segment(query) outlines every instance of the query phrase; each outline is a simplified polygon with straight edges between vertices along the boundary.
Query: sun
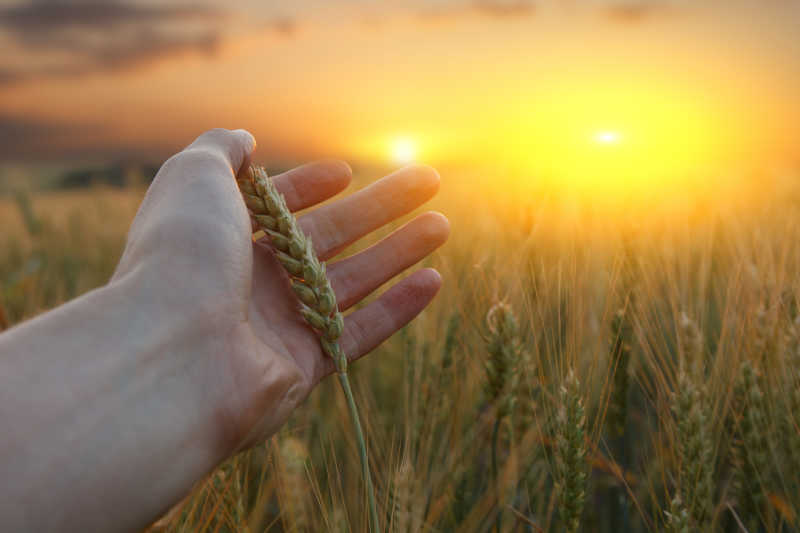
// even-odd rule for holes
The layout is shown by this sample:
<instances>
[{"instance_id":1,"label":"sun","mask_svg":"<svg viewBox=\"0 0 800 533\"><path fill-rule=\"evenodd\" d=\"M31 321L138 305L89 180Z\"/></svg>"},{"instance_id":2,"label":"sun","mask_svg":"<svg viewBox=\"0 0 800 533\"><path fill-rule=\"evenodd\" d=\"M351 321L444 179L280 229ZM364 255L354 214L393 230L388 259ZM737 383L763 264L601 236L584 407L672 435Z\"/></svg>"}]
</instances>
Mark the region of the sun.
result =
<instances>
[{"instance_id":1,"label":"sun","mask_svg":"<svg viewBox=\"0 0 800 533\"><path fill-rule=\"evenodd\" d=\"M616 131L610 130L603 130L595 133L593 137L594 142L605 145L614 145L619 144L622 138L620 133Z\"/></svg>"},{"instance_id":2,"label":"sun","mask_svg":"<svg viewBox=\"0 0 800 533\"><path fill-rule=\"evenodd\" d=\"M418 146L416 141L409 137L398 137L391 141L390 150L392 159L395 163L402 164L406 164L416 161L418 150Z\"/></svg>"}]
</instances>

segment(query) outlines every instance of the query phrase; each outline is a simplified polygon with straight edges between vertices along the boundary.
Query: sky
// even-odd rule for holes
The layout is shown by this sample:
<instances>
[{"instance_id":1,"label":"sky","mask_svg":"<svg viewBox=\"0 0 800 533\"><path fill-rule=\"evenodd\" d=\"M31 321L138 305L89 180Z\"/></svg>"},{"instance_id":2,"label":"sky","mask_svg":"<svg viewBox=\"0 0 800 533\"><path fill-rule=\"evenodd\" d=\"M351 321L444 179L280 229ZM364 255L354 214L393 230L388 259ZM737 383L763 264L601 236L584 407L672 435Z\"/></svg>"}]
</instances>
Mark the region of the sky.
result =
<instances>
[{"instance_id":1,"label":"sky","mask_svg":"<svg viewBox=\"0 0 800 533\"><path fill-rule=\"evenodd\" d=\"M210 127L247 128L257 137L261 158L294 161L323 157L401 163L419 160L435 164L501 168L580 180L591 174L625 180L645 171L652 177L774 165L793 165L800 161L800 38L800 3L786 0L688 2L681 0L461 0L430 2L315 1L271 2L236 0L213 3L127 0L105 1L0 0L0 162L138 159L161 160Z\"/></svg>"}]
</instances>

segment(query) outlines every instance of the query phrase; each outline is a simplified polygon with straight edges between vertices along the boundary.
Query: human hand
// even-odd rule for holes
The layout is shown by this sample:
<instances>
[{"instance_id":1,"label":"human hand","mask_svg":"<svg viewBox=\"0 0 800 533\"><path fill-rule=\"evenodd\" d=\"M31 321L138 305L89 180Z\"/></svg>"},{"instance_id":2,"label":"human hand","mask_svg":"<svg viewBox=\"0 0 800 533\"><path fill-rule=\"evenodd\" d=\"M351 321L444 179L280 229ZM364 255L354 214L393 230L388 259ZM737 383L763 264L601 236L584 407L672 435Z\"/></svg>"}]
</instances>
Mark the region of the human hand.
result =
<instances>
[{"instance_id":1,"label":"human hand","mask_svg":"<svg viewBox=\"0 0 800 533\"><path fill-rule=\"evenodd\" d=\"M252 242L250 221L233 175L247 170L255 141L246 131L211 130L163 165L145 198L130 231L126 248L111 284L136 277L139 297L152 299L165 324L176 332L181 349L174 350L177 368L187 369L180 385L194 391L200 410L212 413L221 447L229 453L273 434L322 378L334 371L333 362L322 353L317 336L304 321L286 275L266 241ZM413 166L398 171L356 193L299 216L300 227L310 236L320 260L330 260L353 242L426 202L438 190L439 176L429 167ZM327 271L341 311L347 310L397 274L422 259L445 241L450 227L442 214L425 213L373 246L353 256L328 264ZM399 282L373 302L346 317L341 346L352 360L363 356L412 319L428 304L442 283L437 271L425 268ZM342 191L350 183L351 171L345 163L330 161L306 164L272 178L293 211L310 208Z\"/></svg>"}]
</instances>

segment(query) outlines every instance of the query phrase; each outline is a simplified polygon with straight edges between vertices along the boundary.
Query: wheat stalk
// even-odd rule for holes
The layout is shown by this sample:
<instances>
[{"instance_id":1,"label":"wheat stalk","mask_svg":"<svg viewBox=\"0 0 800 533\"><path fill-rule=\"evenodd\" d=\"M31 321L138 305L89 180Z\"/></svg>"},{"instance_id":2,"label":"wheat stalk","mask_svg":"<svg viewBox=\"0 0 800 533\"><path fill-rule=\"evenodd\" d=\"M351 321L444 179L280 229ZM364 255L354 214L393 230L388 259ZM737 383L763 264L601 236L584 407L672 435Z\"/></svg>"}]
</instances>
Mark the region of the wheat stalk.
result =
<instances>
[{"instance_id":1,"label":"wheat stalk","mask_svg":"<svg viewBox=\"0 0 800 533\"><path fill-rule=\"evenodd\" d=\"M608 405L608 412L606 416L606 424L612 437L618 438L624 436L628 407L629 378L628 369L630 363L632 351L631 341L633 336L633 332L628 315L628 306L630 305L627 301L624 306L618 310L613 319L612 324L611 367L613 371L613 385Z\"/></svg>"},{"instance_id":2,"label":"wheat stalk","mask_svg":"<svg viewBox=\"0 0 800 533\"><path fill-rule=\"evenodd\" d=\"M738 414L737 435L734 444L735 485L738 503L743 518L749 522L749 530L757 530L763 514L766 510L767 497L764 485L765 477L768 471L768 463L769 443L766 437L767 431L766 406L760 376L748 360L744 360L740 366L738 379L734 391Z\"/></svg>"},{"instance_id":3,"label":"wheat stalk","mask_svg":"<svg viewBox=\"0 0 800 533\"><path fill-rule=\"evenodd\" d=\"M507 304L500 302L491 307L486 316L488 334L486 338L487 348L489 355L484 364L487 379L484 385L485 392L490 402L496 406L498 420L510 415L516 403L519 377L517 369L520 358L521 348L518 322L511 307Z\"/></svg>"},{"instance_id":4,"label":"wheat stalk","mask_svg":"<svg viewBox=\"0 0 800 533\"><path fill-rule=\"evenodd\" d=\"M693 530L690 527L689 512L678 494L672 500L670 506L670 510L665 512L667 518L666 531L669 533L688 533Z\"/></svg>"},{"instance_id":5,"label":"wheat stalk","mask_svg":"<svg viewBox=\"0 0 800 533\"><path fill-rule=\"evenodd\" d=\"M519 380L518 365L520 359L521 347L518 322L510 305L500 302L490 308L486 317L488 332L486 339L489 356L484 363L487 379L484 385L485 392L490 402L496 409L496 416L492 434L491 446L492 476L495 486L498 503L502 505L504 497L499 483L497 458L499 432L502 421L512 413L517 399L517 389ZM501 531L502 513L499 509L496 518L496 530ZM511 427L513 443L513 422Z\"/></svg>"},{"instance_id":6,"label":"wheat stalk","mask_svg":"<svg viewBox=\"0 0 800 533\"><path fill-rule=\"evenodd\" d=\"M280 489L279 496L287 512L282 512L281 516L287 532L302 533L309 531L310 527L307 514L307 497L309 492L306 481L306 464L309 455L305 445L299 438L288 436L281 440L278 451L280 459L278 469L278 477Z\"/></svg>"},{"instance_id":7,"label":"wheat stalk","mask_svg":"<svg viewBox=\"0 0 800 533\"><path fill-rule=\"evenodd\" d=\"M679 467L678 476L679 494L684 497L676 496L681 502L681 506L688 514L688 519L695 528L703 531L709 528L713 510L714 482L714 471L713 442L710 428L712 423L707 390L703 383L704 374L702 333L695 323L686 313L681 313L679 334L680 354L677 388L673 395L671 408L673 415L673 422L676 432L676 444Z\"/></svg>"},{"instance_id":8,"label":"wheat stalk","mask_svg":"<svg viewBox=\"0 0 800 533\"><path fill-rule=\"evenodd\" d=\"M800 473L800 314L795 319L790 321L786 328L784 339L784 351L783 398L780 404L782 412L780 418L784 457L789 472ZM792 499L796 512L800 512L800 480L795 476L790 476L790 493L794 495Z\"/></svg>"},{"instance_id":9,"label":"wheat stalk","mask_svg":"<svg viewBox=\"0 0 800 533\"><path fill-rule=\"evenodd\" d=\"M688 512L690 521L699 530L705 531L709 526L712 513L714 484L713 479L713 443L709 429L711 423L710 414L707 405L707 394L704 387L696 383L694 378L683 368L679 372L677 391L673 395L672 409L676 431L676 443L679 466L679 491L685 498L684 508Z\"/></svg>"},{"instance_id":10,"label":"wheat stalk","mask_svg":"<svg viewBox=\"0 0 800 533\"><path fill-rule=\"evenodd\" d=\"M557 409L554 421L555 454L555 474L560 514L568 533L578 532L586 494L587 471L585 433L586 418L580 391L580 383L571 369L559 391Z\"/></svg>"},{"instance_id":11,"label":"wheat stalk","mask_svg":"<svg viewBox=\"0 0 800 533\"><path fill-rule=\"evenodd\" d=\"M359 415L347 374L348 358L337 342L343 330L343 318L337 307L335 295L326 276L325 265L318 260L310 239L300 229L283 196L277 189L262 167L251 166L248 175L238 179L238 184L255 226L266 233L278 259L290 277L292 289L300 300L300 312L318 335L322 349L333 360L339 381L346 398L357 440L369 507L371 527L373 533L380 531L376 502L369 468L367 450Z\"/></svg>"}]
</instances>

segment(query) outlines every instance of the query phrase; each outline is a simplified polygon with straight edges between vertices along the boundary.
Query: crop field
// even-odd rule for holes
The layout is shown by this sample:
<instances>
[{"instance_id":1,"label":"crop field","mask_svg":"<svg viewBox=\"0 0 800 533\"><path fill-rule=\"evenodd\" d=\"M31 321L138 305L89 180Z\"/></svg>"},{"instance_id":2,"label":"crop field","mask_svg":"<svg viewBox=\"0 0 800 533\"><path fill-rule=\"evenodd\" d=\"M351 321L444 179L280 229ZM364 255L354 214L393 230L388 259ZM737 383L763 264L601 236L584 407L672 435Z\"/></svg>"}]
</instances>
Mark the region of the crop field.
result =
<instances>
[{"instance_id":1,"label":"crop field","mask_svg":"<svg viewBox=\"0 0 800 533\"><path fill-rule=\"evenodd\" d=\"M800 529L800 250L800 186L796 175L679 197L666 208L629 210L624 204L603 206L516 184L504 193L487 192L491 180L443 170L442 191L429 207L446 213L452 224L451 240L425 263L441 271L445 284L430 309L352 369L353 387L362 412L381 521L391 532L710 531L788 532ZM350 431L345 399L331 378L315 391L277 436L225 462L152 527L151 531L366 531L368 519L356 443ZM105 283L113 272L144 188L95 188L0 196L0 326L9 327ZM353 190L379 175L358 171Z\"/></svg>"}]
</instances>

